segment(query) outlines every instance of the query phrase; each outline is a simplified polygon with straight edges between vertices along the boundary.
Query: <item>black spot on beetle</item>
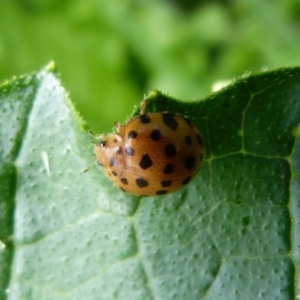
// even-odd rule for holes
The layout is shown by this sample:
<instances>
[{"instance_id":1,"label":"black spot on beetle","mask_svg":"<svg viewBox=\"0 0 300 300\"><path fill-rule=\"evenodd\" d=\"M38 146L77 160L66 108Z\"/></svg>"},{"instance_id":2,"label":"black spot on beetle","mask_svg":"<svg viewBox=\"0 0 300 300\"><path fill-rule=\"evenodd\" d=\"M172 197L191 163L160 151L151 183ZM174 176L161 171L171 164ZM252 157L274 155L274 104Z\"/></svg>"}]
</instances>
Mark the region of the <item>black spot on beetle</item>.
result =
<instances>
[{"instance_id":1,"label":"black spot on beetle","mask_svg":"<svg viewBox=\"0 0 300 300\"><path fill-rule=\"evenodd\" d=\"M185 185L190 182L191 178L191 176L190 176L186 178L182 181L182 185Z\"/></svg>"},{"instance_id":2,"label":"black spot on beetle","mask_svg":"<svg viewBox=\"0 0 300 300\"><path fill-rule=\"evenodd\" d=\"M190 156L186 158L184 162L185 168L190 169L192 169L194 166L196 162L196 160L194 156Z\"/></svg>"},{"instance_id":3,"label":"black spot on beetle","mask_svg":"<svg viewBox=\"0 0 300 300\"><path fill-rule=\"evenodd\" d=\"M199 134L196 135L198 143L201 145L203 145L203 143L202 139Z\"/></svg>"},{"instance_id":4,"label":"black spot on beetle","mask_svg":"<svg viewBox=\"0 0 300 300\"><path fill-rule=\"evenodd\" d=\"M175 146L173 145L175 144L167 144L165 147L165 155L170 158L174 157L176 155L177 151Z\"/></svg>"},{"instance_id":5,"label":"black spot on beetle","mask_svg":"<svg viewBox=\"0 0 300 300\"><path fill-rule=\"evenodd\" d=\"M137 138L138 135L136 131L133 130L128 133L128 137L129 139L133 139Z\"/></svg>"},{"instance_id":6,"label":"black spot on beetle","mask_svg":"<svg viewBox=\"0 0 300 300\"><path fill-rule=\"evenodd\" d=\"M144 115L140 115L140 119L143 124L147 124L150 123L151 120L147 114L142 114Z\"/></svg>"},{"instance_id":7,"label":"black spot on beetle","mask_svg":"<svg viewBox=\"0 0 300 300\"><path fill-rule=\"evenodd\" d=\"M150 137L152 140L159 141L161 138L161 134L160 130L156 129L152 131L150 135Z\"/></svg>"},{"instance_id":8,"label":"black spot on beetle","mask_svg":"<svg viewBox=\"0 0 300 300\"><path fill-rule=\"evenodd\" d=\"M184 119L188 125L189 127L193 128L193 126L190 120L186 118L184 118Z\"/></svg>"},{"instance_id":9,"label":"black spot on beetle","mask_svg":"<svg viewBox=\"0 0 300 300\"><path fill-rule=\"evenodd\" d=\"M99 144L101 148L105 147L106 146L106 142L105 141L101 141Z\"/></svg>"},{"instance_id":10,"label":"black spot on beetle","mask_svg":"<svg viewBox=\"0 0 300 300\"><path fill-rule=\"evenodd\" d=\"M109 162L109 166L111 166L111 167L115 165L115 161L112 157Z\"/></svg>"},{"instance_id":11,"label":"black spot on beetle","mask_svg":"<svg viewBox=\"0 0 300 300\"><path fill-rule=\"evenodd\" d=\"M137 186L141 188L149 186L148 185L148 183L145 179L141 178L137 178L136 181Z\"/></svg>"},{"instance_id":12,"label":"black spot on beetle","mask_svg":"<svg viewBox=\"0 0 300 300\"><path fill-rule=\"evenodd\" d=\"M134 154L134 149L128 146L125 148L125 150L126 154L130 156L133 156Z\"/></svg>"},{"instance_id":13,"label":"black spot on beetle","mask_svg":"<svg viewBox=\"0 0 300 300\"><path fill-rule=\"evenodd\" d=\"M163 195L168 193L168 191L166 190L158 190L157 192L156 190L156 195Z\"/></svg>"},{"instance_id":14,"label":"black spot on beetle","mask_svg":"<svg viewBox=\"0 0 300 300\"><path fill-rule=\"evenodd\" d=\"M114 171L112 171L112 174L113 176L117 176L117 173Z\"/></svg>"},{"instance_id":15,"label":"black spot on beetle","mask_svg":"<svg viewBox=\"0 0 300 300\"><path fill-rule=\"evenodd\" d=\"M163 116L163 120L164 124L170 128L170 129L175 130L176 130L178 126L178 122L174 119L174 115L166 113L163 113L162 116Z\"/></svg>"},{"instance_id":16,"label":"black spot on beetle","mask_svg":"<svg viewBox=\"0 0 300 300\"><path fill-rule=\"evenodd\" d=\"M127 179L123 177L122 179L121 177L121 182L126 185L128 184L128 180Z\"/></svg>"},{"instance_id":17,"label":"black spot on beetle","mask_svg":"<svg viewBox=\"0 0 300 300\"><path fill-rule=\"evenodd\" d=\"M166 164L166 165L163 171L164 174L170 174L174 172L175 168L175 166L171 164Z\"/></svg>"},{"instance_id":18,"label":"black spot on beetle","mask_svg":"<svg viewBox=\"0 0 300 300\"><path fill-rule=\"evenodd\" d=\"M139 164L140 167L145 170L152 166L153 163L149 155L148 154L144 154L146 155L143 155L141 160Z\"/></svg>"},{"instance_id":19,"label":"black spot on beetle","mask_svg":"<svg viewBox=\"0 0 300 300\"><path fill-rule=\"evenodd\" d=\"M160 181L162 182L160 183L162 187L167 187L171 186L172 182L171 180L162 180L164 181Z\"/></svg>"},{"instance_id":20,"label":"black spot on beetle","mask_svg":"<svg viewBox=\"0 0 300 300\"><path fill-rule=\"evenodd\" d=\"M192 145L192 140L191 136L187 135L185 137L185 142L187 146L188 144L188 146Z\"/></svg>"}]
</instances>

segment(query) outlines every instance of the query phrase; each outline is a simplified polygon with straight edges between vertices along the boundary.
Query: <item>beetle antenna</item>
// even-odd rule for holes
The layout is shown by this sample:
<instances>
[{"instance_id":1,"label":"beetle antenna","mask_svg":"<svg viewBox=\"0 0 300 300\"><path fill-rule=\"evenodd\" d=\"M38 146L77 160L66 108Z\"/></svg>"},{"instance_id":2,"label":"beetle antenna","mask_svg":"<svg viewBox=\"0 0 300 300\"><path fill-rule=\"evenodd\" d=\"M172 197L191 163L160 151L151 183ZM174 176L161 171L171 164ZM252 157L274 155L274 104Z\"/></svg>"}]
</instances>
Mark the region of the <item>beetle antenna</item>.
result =
<instances>
[{"instance_id":1,"label":"beetle antenna","mask_svg":"<svg viewBox=\"0 0 300 300\"><path fill-rule=\"evenodd\" d=\"M87 173L93 166L96 160L96 158L94 158L94 159L90 166L83 171L85 173Z\"/></svg>"}]
</instances>

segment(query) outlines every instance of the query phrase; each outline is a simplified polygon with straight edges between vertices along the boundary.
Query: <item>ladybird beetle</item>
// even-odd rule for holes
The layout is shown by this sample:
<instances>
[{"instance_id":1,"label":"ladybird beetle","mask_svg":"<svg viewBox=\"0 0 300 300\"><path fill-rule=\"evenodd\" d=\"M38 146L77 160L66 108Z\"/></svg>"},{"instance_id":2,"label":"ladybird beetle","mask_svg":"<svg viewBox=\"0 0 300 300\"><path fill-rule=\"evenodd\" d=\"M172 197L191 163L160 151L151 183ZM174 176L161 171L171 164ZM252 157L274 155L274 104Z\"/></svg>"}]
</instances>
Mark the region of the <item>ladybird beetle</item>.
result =
<instances>
[{"instance_id":1,"label":"ladybird beetle","mask_svg":"<svg viewBox=\"0 0 300 300\"><path fill-rule=\"evenodd\" d=\"M100 136L100 140L95 147L96 158L99 165L104 167L104 170L108 178L113 181L115 185L125 192L136 195L150 196L167 194L178 190L187 184L197 172L203 160L205 150L202 139L197 128L193 125L191 121L179 115L171 114L167 112L146 113L146 101L144 100L141 110L141 114L130 119L125 125L115 124L118 133L114 133Z\"/></svg>"}]
</instances>

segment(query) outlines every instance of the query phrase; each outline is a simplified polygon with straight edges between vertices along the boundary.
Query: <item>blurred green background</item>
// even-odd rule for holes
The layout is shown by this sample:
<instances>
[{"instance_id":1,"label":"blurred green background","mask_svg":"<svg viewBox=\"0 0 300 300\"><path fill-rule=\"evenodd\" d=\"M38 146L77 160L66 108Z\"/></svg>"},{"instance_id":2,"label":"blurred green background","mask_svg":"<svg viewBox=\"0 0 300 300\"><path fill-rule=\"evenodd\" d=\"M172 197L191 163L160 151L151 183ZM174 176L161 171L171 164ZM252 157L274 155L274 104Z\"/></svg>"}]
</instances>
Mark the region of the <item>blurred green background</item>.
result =
<instances>
[{"instance_id":1,"label":"blurred green background","mask_svg":"<svg viewBox=\"0 0 300 300\"><path fill-rule=\"evenodd\" d=\"M218 80L229 80L246 72L258 72L264 69L270 68L300 65L300 1L282 0L273 1L251 0L196 1L190 0L62 0L0 0L0 81L39 69L53 59L56 63L62 80L78 110L91 127L94 132L98 133L110 131L114 121L123 121L132 110L132 106L139 103L146 92L152 88L156 88L175 97L188 100L200 98L210 93L213 83Z\"/></svg>"}]
</instances>

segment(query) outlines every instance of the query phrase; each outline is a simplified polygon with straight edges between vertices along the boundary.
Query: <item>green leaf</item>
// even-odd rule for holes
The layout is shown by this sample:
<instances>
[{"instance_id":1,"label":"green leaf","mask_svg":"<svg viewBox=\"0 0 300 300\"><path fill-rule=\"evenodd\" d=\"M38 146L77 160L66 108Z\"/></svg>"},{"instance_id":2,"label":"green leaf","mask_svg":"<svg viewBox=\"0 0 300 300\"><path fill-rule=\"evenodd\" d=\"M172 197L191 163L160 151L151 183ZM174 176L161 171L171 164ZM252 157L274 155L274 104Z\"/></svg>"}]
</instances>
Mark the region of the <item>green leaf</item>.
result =
<instances>
[{"instance_id":1,"label":"green leaf","mask_svg":"<svg viewBox=\"0 0 300 300\"><path fill-rule=\"evenodd\" d=\"M294 299L299 295L300 225L300 68L282 69L238 79L228 87L200 101L183 103L154 90L147 95L149 111L167 111L181 114L189 118L200 128L207 150L204 163L198 175L187 187L171 195L143 198L126 195L111 184L99 167L92 168L86 173L82 172L93 160L94 141L83 128L87 127L76 113L56 74L55 67L51 64L39 72L9 81L0 87L0 275L1 299L217 299ZM132 115L139 113L137 107Z\"/></svg>"}]
</instances>

